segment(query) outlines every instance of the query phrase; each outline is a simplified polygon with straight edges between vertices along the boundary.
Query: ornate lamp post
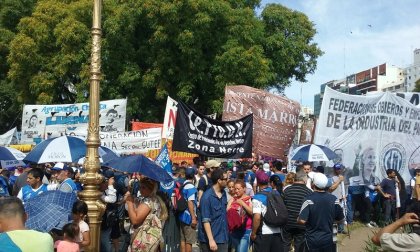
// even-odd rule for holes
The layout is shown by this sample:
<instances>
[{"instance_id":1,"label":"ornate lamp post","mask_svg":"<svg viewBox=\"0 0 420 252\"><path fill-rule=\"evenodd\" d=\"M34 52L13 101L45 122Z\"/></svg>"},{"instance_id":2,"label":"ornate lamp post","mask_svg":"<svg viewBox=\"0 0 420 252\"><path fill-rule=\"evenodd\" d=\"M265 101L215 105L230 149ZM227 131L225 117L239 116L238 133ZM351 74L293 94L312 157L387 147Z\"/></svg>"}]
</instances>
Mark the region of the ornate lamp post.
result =
<instances>
[{"instance_id":1,"label":"ornate lamp post","mask_svg":"<svg viewBox=\"0 0 420 252\"><path fill-rule=\"evenodd\" d=\"M98 190L98 186L104 178L98 173L100 166L98 148L100 146L99 131L99 103L100 99L99 90L101 75L101 22L102 0L94 0L93 14L92 37L91 62L90 77L89 117L88 135L86 142L87 148L86 157L84 165L86 171L81 177L81 181L84 185L84 190L78 196L88 204L88 215L90 223L91 244L85 251L99 251L100 238L100 227L103 214L106 206L99 200L102 193Z\"/></svg>"}]
</instances>

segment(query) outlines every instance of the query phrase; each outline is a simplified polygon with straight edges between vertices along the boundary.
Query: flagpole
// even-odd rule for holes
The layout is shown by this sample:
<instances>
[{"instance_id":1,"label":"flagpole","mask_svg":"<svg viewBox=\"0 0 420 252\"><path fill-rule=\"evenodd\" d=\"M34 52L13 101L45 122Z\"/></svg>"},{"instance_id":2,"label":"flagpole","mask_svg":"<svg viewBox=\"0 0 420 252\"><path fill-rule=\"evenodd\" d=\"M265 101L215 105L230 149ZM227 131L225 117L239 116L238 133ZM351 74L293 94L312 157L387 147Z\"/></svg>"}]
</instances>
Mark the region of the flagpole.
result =
<instances>
[{"instance_id":1,"label":"flagpole","mask_svg":"<svg viewBox=\"0 0 420 252\"><path fill-rule=\"evenodd\" d=\"M80 180L84 185L84 190L78 195L88 206L88 212L91 244L84 251L99 251L100 245L100 228L102 220L102 216L105 210L105 204L100 201L100 197L102 194L98 189L103 177L98 173L100 166L98 147L100 146L99 131L99 106L100 96L101 62L101 22L102 0L93 0L93 21L91 33L92 35L91 61L90 72L89 120L88 133L86 143L87 148L84 166L86 172L81 176Z\"/></svg>"}]
</instances>

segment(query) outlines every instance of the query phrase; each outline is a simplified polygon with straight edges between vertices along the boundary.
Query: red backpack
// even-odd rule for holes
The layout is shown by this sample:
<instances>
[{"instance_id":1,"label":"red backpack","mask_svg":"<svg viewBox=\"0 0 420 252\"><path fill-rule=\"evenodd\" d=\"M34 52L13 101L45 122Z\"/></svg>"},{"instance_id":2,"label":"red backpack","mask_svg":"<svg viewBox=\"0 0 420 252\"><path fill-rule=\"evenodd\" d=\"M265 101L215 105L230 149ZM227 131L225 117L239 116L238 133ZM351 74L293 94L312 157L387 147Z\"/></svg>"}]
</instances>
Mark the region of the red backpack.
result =
<instances>
[{"instance_id":1,"label":"red backpack","mask_svg":"<svg viewBox=\"0 0 420 252\"><path fill-rule=\"evenodd\" d=\"M247 216L245 211L240 205L235 202L236 201L235 199L232 203L232 207L228 210L227 211L228 229L230 233L231 233L237 230L244 230L245 228L246 222L246 218ZM236 204L236 207L233 205Z\"/></svg>"}]
</instances>

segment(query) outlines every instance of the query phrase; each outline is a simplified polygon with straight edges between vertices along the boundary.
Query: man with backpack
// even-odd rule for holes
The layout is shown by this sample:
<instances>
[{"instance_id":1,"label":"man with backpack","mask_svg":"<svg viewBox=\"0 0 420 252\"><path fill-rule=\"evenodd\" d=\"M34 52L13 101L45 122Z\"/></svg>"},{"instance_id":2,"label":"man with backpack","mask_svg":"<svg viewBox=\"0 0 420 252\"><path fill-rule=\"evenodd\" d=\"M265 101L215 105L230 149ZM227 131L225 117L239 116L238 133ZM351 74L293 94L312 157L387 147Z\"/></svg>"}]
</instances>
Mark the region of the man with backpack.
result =
<instances>
[{"instance_id":1,"label":"man with backpack","mask_svg":"<svg viewBox=\"0 0 420 252\"><path fill-rule=\"evenodd\" d=\"M272 188L268 187L269 177L264 171L257 171L256 176L257 184L259 188L260 192L255 195L252 201L253 215L253 222L252 226L251 239L254 243L254 251L262 251L266 252L283 251L283 240L281 234L281 226L286 224L288 216L286 208L282 200L280 195L277 191L273 191ZM273 212L277 212L278 216L273 216ZM273 223L273 218L276 222L280 221L280 223Z\"/></svg>"},{"instance_id":2,"label":"man with backpack","mask_svg":"<svg viewBox=\"0 0 420 252\"><path fill-rule=\"evenodd\" d=\"M306 237L306 247L305 251L318 252L336 252L336 245L333 241L333 225L334 221L340 222L344 221L344 214L337 198L333 195L327 192L329 185L329 180L323 173L315 173L313 176L312 185L314 192L306 197L306 199L303 203L298 218L298 223L306 225L305 239Z\"/></svg>"},{"instance_id":3,"label":"man with backpack","mask_svg":"<svg viewBox=\"0 0 420 252\"><path fill-rule=\"evenodd\" d=\"M192 245L196 243L197 239L197 234L195 230L197 226L196 207L196 200L197 190L194 185L194 181L195 171L193 168L185 168L185 174L186 180L181 187L181 191L182 197L187 203L187 208L179 214L180 226L180 241L181 239L180 248L181 252L192 252Z\"/></svg>"}]
</instances>

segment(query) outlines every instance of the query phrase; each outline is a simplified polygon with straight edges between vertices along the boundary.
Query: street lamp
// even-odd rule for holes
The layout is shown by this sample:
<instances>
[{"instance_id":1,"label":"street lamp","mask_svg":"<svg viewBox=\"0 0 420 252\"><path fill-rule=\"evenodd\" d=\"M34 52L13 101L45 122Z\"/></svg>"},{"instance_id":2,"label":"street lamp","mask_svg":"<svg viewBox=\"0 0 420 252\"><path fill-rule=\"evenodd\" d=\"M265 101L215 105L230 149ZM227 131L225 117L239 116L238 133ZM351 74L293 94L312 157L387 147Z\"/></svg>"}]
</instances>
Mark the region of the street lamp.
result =
<instances>
[{"instance_id":1,"label":"street lamp","mask_svg":"<svg viewBox=\"0 0 420 252\"><path fill-rule=\"evenodd\" d=\"M86 143L87 148L84 166L86 172L79 178L84 185L84 190L79 193L79 197L88 204L88 212L91 240L90 246L86 248L85 251L99 251L100 243L100 229L102 217L105 210L105 204L100 201L101 192L98 189L99 184L102 182L103 178L98 172L100 167L98 148L100 146L99 131L99 107L100 93L99 89L101 76L101 22L102 0L93 0L94 5L93 8L92 41L91 55L89 105L89 116L88 133Z\"/></svg>"}]
</instances>

